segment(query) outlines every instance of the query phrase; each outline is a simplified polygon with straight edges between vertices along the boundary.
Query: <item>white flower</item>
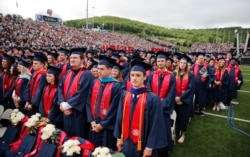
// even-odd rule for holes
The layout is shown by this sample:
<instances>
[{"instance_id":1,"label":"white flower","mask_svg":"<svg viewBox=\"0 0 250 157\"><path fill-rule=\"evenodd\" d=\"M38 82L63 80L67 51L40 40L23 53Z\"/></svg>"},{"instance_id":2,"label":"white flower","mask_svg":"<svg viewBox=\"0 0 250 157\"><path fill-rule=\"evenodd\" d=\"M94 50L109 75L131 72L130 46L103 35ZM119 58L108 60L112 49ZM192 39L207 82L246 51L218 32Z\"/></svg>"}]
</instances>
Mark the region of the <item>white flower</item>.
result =
<instances>
[{"instance_id":1,"label":"white flower","mask_svg":"<svg viewBox=\"0 0 250 157\"><path fill-rule=\"evenodd\" d=\"M41 116L39 113L35 113L37 114L31 116L25 124L25 126L29 127L30 128L36 126L40 119L40 115Z\"/></svg>"},{"instance_id":2,"label":"white flower","mask_svg":"<svg viewBox=\"0 0 250 157\"><path fill-rule=\"evenodd\" d=\"M55 126L56 125L51 124L47 124L41 131L42 133L41 138L44 140L46 140L50 138L50 137L54 134L52 133L56 131Z\"/></svg>"},{"instance_id":3,"label":"white flower","mask_svg":"<svg viewBox=\"0 0 250 157\"><path fill-rule=\"evenodd\" d=\"M11 114L10 117L11 122L13 125L17 125L19 121L20 121L26 116L24 114L17 109L14 109Z\"/></svg>"},{"instance_id":4,"label":"white flower","mask_svg":"<svg viewBox=\"0 0 250 157\"><path fill-rule=\"evenodd\" d=\"M77 140L70 140L72 139L65 141L63 145L63 149L62 151L64 154L65 152L67 156L72 156L74 153L79 154L80 154L81 148L79 146L80 142Z\"/></svg>"},{"instance_id":5,"label":"white flower","mask_svg":"<svg viewBox=\"0 0 250 157\"><path fill-rule=\"evenodd\" d=\"M112 157L112 155L110 153L109 148L105 147L99 147L95 148L94 152L92 154L93 157Z\"/></svg>"}]
</instances>

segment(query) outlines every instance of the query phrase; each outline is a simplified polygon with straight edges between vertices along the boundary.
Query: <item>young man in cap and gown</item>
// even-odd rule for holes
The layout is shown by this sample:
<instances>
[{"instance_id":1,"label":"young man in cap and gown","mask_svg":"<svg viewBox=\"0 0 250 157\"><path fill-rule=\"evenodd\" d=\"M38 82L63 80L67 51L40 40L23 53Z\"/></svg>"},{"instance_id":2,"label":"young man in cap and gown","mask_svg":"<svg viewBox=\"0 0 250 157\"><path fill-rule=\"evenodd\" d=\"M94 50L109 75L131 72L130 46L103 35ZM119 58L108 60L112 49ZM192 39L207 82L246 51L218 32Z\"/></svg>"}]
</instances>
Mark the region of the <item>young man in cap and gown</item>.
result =
<instances>
[{"instance_id":1,"label":"young man in cap and gown","mask_svg":"<svg viewBox=\"0 0 250 157\"><path fill-rule=\"evenodd\" d=\"M25 91L25 99L26 103L24 109L25 109L27 114L30 116L38 112L39 106L44 88L46 84L46 73L45 64L47 60L46 56L40 53L38 54L39 53L35 54L33 61L33 66L32 66L34 71L28 84Z\"/></svg>"},{"instance_id":2,"label":"young man in cap and gown","mask_svg":"<svg viewBox=\"0 0 250 157\"><path fill-rule=\"evenodd\" d=\"M166 129L168 140L168 145L167 149L161 151L162 156L166 156L168 152L168 150L172 150L173 144L171 135L171 121L170 116L172 113L174 109L176 90L176 85L175 87L176 81L174 75L166 69L166 65L169 54L165 52L159 51L156 55L156 63L158 68L156 71L152 72L148 78L147 87L148 85L149 89L159 97L161 101L161 104L157 104L161 106L163 111Z\"/></svg>"},{"instance_id":3,"label":"young man in cap and gown","mask_svg":"<svg viewBox=\"0 0 250 157\"><path fill-rule=\"evenodd\" d=\"M98 65L98 69L99 79L96 79L94 83L90 89L90 94L87 109L88 118L88 122L91 123L90 141L96 146L105 146L114 150L117 150L116 145L116 140L113 135L116 116L118 106L122 90L119 82L115 79L111 77L111 72L112 68L115 63L114 59L105 56L101 56Z\"/></svg>"},{"instance_id":4,"label":"young man in cap and gown","mask_svg":"<svg viewBox=\"0 0 250 157\"><path fill-rule=\"evenodd\" d=\"M71 69L67 71L67 72L61 81L58 88L58 104L60 107L60 109L63 113L63 130L70 136L78 136L86 139L88 137L89 125L87 122L86 107L87 103L87 99L89 95L89 89L92 84L94 79L91 73L83 67L84 63L83 53L85 52L86 48L72 48L70 55L70 63Z\"/></svg>"},{"instance_id":5,"label":"young man in cap and gown","mask_svg":"<svg viewBox=\"0 0 250 157\"><path fill-rule=\"evenodd\" d=\"M157 149L163 148L167 146L167 138L162 109L161 102L159 98L144 85L144 81L146 80L146 70L150 69L152 66L139 60L134 59L131 64L132 67L130 73L132 87L129 91L125 91L122 95L120 101L118 109L114 134L117 139L117 146L118 150L123 152L126 157L157 157Z\"/></svg>"}]
</instances>

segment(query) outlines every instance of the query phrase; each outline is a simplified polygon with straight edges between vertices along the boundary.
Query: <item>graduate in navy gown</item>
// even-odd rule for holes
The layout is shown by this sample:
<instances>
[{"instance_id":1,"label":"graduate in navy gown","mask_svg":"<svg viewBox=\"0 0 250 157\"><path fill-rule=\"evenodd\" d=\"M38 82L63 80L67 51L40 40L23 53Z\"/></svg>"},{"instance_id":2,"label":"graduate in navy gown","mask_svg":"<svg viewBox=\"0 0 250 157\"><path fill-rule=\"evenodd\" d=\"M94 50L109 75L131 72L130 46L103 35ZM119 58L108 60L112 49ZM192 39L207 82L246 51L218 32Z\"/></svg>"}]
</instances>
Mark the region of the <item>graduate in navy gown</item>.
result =
<instances>
[{"instance_id":1,"label":"graduate in navy gown","mask_svg":"<svg viewBox=\"0 0 250 157\"><path fill-rule=\"evenodd\" d=\"M24 107L26 102L24 98L25 98L25 92L24 92L29 81L31 76L31 74L29 70L30 63L29 63L24 60L20 60L18 63L18 67L17 65L18 71L21 73L18 76L17 81L16 79L15 83L13 87L12 97L15 107L19 109L20 111L25 113L24 111Z\"/></svg>"},{"instance_id":2,"label":"graduate in navy gown","mask_svg":"<svg viewBox=\"0 0 250 157\"><path fill-rule=\"evenodd\" d=\"M15 59L15 58L6 54L3 54L3 58L1 63L2 65L3 71L0 75L0 105L3 105L6 110L6 108L10 108L10 107L8 103L8 101L9 100L5 99L6 92L7 94L11 89L13 83L11 78L10 69L12 65L13 63L14 65Z\"/></svg>"},{"instance_id":3,"label":"graduate in navy gown","mask_svg":"<svg viewBox=\"0 0 250 157\"><path fill-rule=\"evenodd\" d=\"M46 84L46 73L45 64L47 60L46 56L42 54L40 54L36 53L33 62L33 67L34 73L33 73L29 82L26 88L25 93L25 99L26 103L24 109L25 109L28 116L30 116L38 112L39 106L44 88Z\"/></svg>"},{"instance_id":4,"label":"graduate in navy gown","mask_svg":"<svg viewBox=\"0 0 250 157\"><path fill-rule=\"evenodd\" d=\"M100 146L104 146L117 151L116 144L116 140L113 135L116 116L118 106L122 89L119 82L115 79L111 77L111 73L113 65L115 64L115 60L111 58L105 56L101 56L99 61L98 66L99 79L96 79L92 87L91 86L91 91L87 107L88 121L91 125L90 140L96 147Z\"/></svg>"},{"instance_id":5,"label":"graduate in navy gown","mask_svg":"<svg viewBox=\"0 0 250 157\"><path fill-rule=\"evenodd\" d=\"M225 58L221 57L222 58L218 58L218 62L216 66L216 68L213 79L213 83L212 88L213 88L212 99L214 103L214 105L212 109L214 111L220 111L220 109L219 102L226 103L228 98L228 93L229 77L228 72L226 68L226 63Z\"/></svg>"},{"instance_id":6,"label":"graduate in navy gown","mask_svg":"<svg viewBox=\"0 0 250 157\"><path fill-rule=\"evenodd\" d=\"M192 60L186 55L184 54L179 57L179 66L176 67L176 71L175 75L176 79L176 89L175 106L175 110L177 115L176 120L176 129L181 133L177 134L179 133L176 134L179 135L178 143L182 143L184 142L188 123L190 115L190 111L193 107L193 100L195 87L194 86L194 78L193 74L189 71L188 64L189 60L190 62Z\"/></svg>"},{"instance_id":7,"label":"graduate in navy gown","mask_svg":"<svg viewBox=\"0 0 250 157\"><path fill-rule=\"evenodd\" d=\"M63 130L70 136L79 136L83 138L87 139L89 130L89 125L87 122L86 109L87 99L89 95L89 90L92 84L94 79L91 73L83 67L84 63L83 53L86 51L86 48L73 48L71 50L70 61L71 69L67 72L62 80L59 85L58 90L58 104L60 105L60 109L63 113Z\"/></svg>"},{"instance_id":8,"label":"graduate in navy gown","mask_svg":"<svg viewBox=\"0 0 250 157\"><path fill-rule=\"evenodd\" d=\"M239 90L243 84L243 78L242 73L239 66L238 65L238 60L236 58L232 58L230 61L230 63L227 69L229 74L229 80L228 93L229 91L228 96L227 105L229 105L231 103L232 99L236 99L237 97L237 90Z\"/></svg>"},{"instance_id":9,"label":"graduate in navy gown","mask_svg":"<svg viewBox=\"0 0 250 157\"><path fill-rule=\"evenodd\" d=\"M205 62L204 53L198 53L197 56L197 60L195 64L193 66L193 73L195 77L195 107L198 107L198 112L202 117L204 114L205 108L207 101L207 95L209 87L212 81L211 78L212 72L211 74L211 69Z\"/></svg>"},{"instance_id":10,"label":"graduate in navy gown","mask_svg":"<svg viewBox=\"0 0 250 157\"><path fill-rule=\"evenodd\" d=\"M131 62L132 67L130 73L131 81L133 86L130 91L126 91L122 94L119 105L114 133L114 135L117 139L117 144L118 150L123 152L126 157L157 157L157 149L163 148L167 146L167 138L163 115L162 108L159 104L161 104L160 98L152 92L143 84L146 79L146 70L151 68L150 65L139 60L136 59Z\"/></svg>"},{"instance_id":11,"label":"graduate in navy gown","mask_svg":"<svg viewBox=\"0 0 250 157\"><path fill-rule=\"evenodd\" d=\"M61 69L54 66L48 66L48 68L46 76L47 84L44 89L40 105L39 106L39 113L41 113L41 116L47 118L50 122L56 126L56 128L62 129L62 119L63 117L62 112L61 112L57 103L58 101L58 93L57 93L59 81L60 72L62 71Z\"/></svg>"},{"instance_id":12,"label":"graduate in navy gown","mask_svg":"<svg viewBox=\"0 0 250 157\"><path fill-rule=\"evenodd\" d=\"M174 109L175 89L175 78L173 74L167 70L166 66L169 54L165 52L161 51L158 51L156 55L156 62L158 70L154 71L149 75L147 85L152 91L154 93L159 97L162 103L157 105L161 105L163 111L168 139L168 148L160 153L164 156L166 156L169 150L172 150L173 144L171 135L171 121L170 116L172 113Z\"/></svg>"},{"instance_id":13,"label":"graduate in navy gown","mask_svg":"<svg viewBox=\"0 0 250 157\"><path fill-rule=\"evenodd\" d=\"M60 48L58 51L59 57L58 55L58 59L59 63L57 65L61 70L62 68L62 72L60 74L60 79L61 81L63 77L67 71L68 70L70 69L70 64L68 62L68 56L69 50L64 48Z\"/></svg>"},{"instance_id":14,"label":"graduate in navy gown","mask_svg":"<svg viewBox=\"0 0 250 157\"><path fill-rule=\"evenodd\" d=\"M122 72L121 71L125 68L119 64L116 63L112 68L111 74L111 78L112 77L117 80L120 84L121 86L125 83L123 83L124 81L122 76Z\"/></svg>"}]
</instances>

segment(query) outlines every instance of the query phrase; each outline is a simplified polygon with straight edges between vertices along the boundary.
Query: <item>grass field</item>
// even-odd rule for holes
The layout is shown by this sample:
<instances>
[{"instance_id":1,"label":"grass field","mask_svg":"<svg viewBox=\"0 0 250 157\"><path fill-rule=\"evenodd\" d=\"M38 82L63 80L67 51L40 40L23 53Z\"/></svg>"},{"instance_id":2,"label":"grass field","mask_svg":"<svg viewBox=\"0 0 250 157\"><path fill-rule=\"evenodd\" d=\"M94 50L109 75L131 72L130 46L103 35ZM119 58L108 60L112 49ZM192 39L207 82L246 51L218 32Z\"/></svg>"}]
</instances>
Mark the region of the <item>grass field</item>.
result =
<instances>
[{"instance_id":1,"label":"grass field","mask_svg":"<svg viewBox=\"0 0 250 157\"><path fill-rule=\"evenodd\" d=\"M174 150L170 153L170 157L250 157L250 123L238 121L234 120L233 122L239 129L243 130L249 134L249 137L229 127L227 123L227 119L208 115L202 116L195 115L188 127L185 142L181 144L176 143L174 146ZM243 74L243 80L249 80L249 81L245 81L241 89L242 90L249 91L249 93L242 92L238 92L238 97L239 105L234 106L235 117L243 119L250 120L250 71L250 66L240 66ZM228 112L227 110L223 110L219 112L215 112L211 110L212 106L206 106L206 112L227 116Z\"/></svg>"}]
</instances>

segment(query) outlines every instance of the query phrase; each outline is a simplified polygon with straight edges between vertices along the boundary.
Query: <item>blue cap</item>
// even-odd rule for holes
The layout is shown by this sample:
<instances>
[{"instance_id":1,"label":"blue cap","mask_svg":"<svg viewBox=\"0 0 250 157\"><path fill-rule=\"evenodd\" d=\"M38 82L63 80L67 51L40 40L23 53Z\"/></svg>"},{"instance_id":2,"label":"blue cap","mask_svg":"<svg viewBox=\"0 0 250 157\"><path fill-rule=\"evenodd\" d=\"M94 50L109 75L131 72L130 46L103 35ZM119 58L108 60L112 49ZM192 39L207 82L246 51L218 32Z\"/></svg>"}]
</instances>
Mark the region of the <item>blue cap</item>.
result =
<instances>
[{"instance_id":1,"label":"blue cap","mask_svg":"<svg viewBox=\"0 0 250 157\"><path fill-rule=\"evenodd\" d=\"M72 48L70 51L70 55L73 54L77 54L81 56L84 54L87 49L88 48Z\"/></svg>"},{"instance_id":2,"label":"blue cap","mask_svg":"<svg viewBox=\"0 0 250 157\"><path fill-rule=\"evenodd\" d=\"M181 60L185 60L186 62L190 62L192 60L185 54L183 54L179 56L178 59Z\"/></svg>"},{"instance_id":3,"label":"blue cap","mask_svg":"<svg viewBox=\"0 0 250 157\"><path fill-rule=\"evenodd\" d=\"M198 57L199 56L205 56L205 53L203 52L199 52L195 55Z\"/></svg>"},{"instance_id":4,"label":"blue cap","mask_svg":"<svg viewBox=\"0 0 250 157\"><path fill-rule=\"evenodd\" d=\"M27 68L31 65L31 64L26 61L22 59L20 59L18 63L18 64L23 66Z\"/></svg>"},{"instance_id":5,"label":"blue cap","mask_svg":"<svg viewBox=\"0 0 250 157\"><path fill-rule=\"evenodd\" d=\"M3 54L3 59L1 60L6 60L12 63L13 64L15 62L15 58L9 55L5 54Z\"/></svg>"},{"instance_id":6,"label":"blue cap","mask_svg":"<svg viewBox=\"0 0 250 157\"><path fill-rule=\"evenodd\" d=\"M40 53L36 53L33 60L36 61L41 61L39 62L43 63L47 62L47 58L44 54Z\"/></svg>"},{"instance_id":7,"label":"blue cap","mask_svg":"<svg viewBox=\"0 0 250 157\"><path fill-rule=\"evenodd\" d=\"M120 59L121 55L116 53L113 53L112 56L112 58L116 59Z\"/></svg>"},{"instance_id":8,"label":"blue cap","mask_svg":"<svg viewBox=\"0 0 250 157\"><path fill-rule=\"evenodd\" d=\"M50 74L56 74L54 75L59 76L60 72L61 74L62 69L58 68L59 67L49 65L48 68L47 73Z\"/></svg>"},{"instance_id":9,"label":"blue cap","mask_svg":"<svg viewBox=\"0 0 250 157\"><path fill-rule=\"evenodd\" d=\"M124 66L119 65L121 64L115 63L112 69L116 69L120 71L124 69Z\"/></svg>"},{"instance_id":10,"label":"blue cap","mask_svg":"<svg viewBox=\"0 0 250 157\"><path fill-rule=\"evenodd\" d=\"M170 54L163 51L158 51L156 54L156 58L159 59L160 58L167 59L170 55Z\"/></svg>"},{"instance_id":11,"label":"blue cap","mask_svg":"<svg viewBox=\"0 0 250 157\"><path fill-rule=\"evenodd\" d=\"M101 56L99 57L99 61L98 65L105 65L109 67L113 67L114 63L115 65L116 60L105 56Z\"/></svg>"},{"instance_id":12,"label":"blue cap","mask_svg":"<svg viewBox=\"0 0 250 157\"><path fill-rule=\"evenodd\" d=\"M66 55L68 55L69 51L68 49L64 48L60 48L58 51L58 53L62 53Z\"/></svg>"},{"instance_id":13,"label":"blue cap","mask_svg":"<svg viewBox=\"0 0 250 157\"><path fill-rule=\"evenodd\" d=\"M53 58L57 59L58 55L57 53L53 53L49 51L47 51L48 55L52 56Z\"/></svg>"},{"instance_id":14,"label":"blue cap","mask_svg":"<svg viewBox=\"0 0 250 157\"><path fill-rule=\"evenodd\" d=\"M152 66L151 65L144 62L138 59L134 59L133 61L132 59L131 65L132 69L131 67L131 71L140 71L144 73L147 71L145 70L148 70L152 68Z\"/></svg>"},{"instance_id":15,"label":"blue cap","mask_svg":"<svg viewBox=\"0 0 250 157\"><path fill-rule=\"evenodd\" d=\"M98 64L98 62L94 61L89 67L89 69L96 68L97 68Z\"/></svg>"}]
</instances>

